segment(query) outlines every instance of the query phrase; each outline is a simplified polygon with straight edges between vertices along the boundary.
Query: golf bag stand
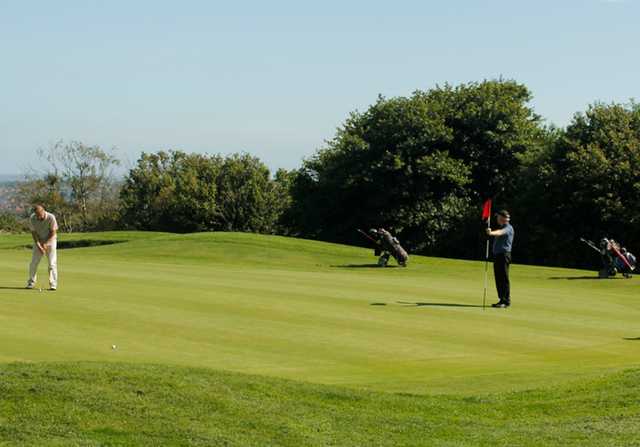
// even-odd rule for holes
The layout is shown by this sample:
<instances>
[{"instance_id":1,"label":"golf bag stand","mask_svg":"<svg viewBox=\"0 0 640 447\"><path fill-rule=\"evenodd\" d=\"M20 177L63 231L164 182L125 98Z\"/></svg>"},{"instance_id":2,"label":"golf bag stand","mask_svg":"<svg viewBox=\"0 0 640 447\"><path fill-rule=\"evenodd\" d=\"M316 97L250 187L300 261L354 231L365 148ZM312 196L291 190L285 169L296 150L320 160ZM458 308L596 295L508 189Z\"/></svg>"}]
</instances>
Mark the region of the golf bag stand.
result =
<instances>
[{"instance_id":1,"label":"golf bag stand","mask_svg":"<svg viewBox=\"0 0 640 447\"><path fill-rule=\"evenodd\" d=\"M386 267L388 264L391 254L387 252L385 252L379 257L378 262L378 266L381 267Z\"/></svg>"}]
</instances>

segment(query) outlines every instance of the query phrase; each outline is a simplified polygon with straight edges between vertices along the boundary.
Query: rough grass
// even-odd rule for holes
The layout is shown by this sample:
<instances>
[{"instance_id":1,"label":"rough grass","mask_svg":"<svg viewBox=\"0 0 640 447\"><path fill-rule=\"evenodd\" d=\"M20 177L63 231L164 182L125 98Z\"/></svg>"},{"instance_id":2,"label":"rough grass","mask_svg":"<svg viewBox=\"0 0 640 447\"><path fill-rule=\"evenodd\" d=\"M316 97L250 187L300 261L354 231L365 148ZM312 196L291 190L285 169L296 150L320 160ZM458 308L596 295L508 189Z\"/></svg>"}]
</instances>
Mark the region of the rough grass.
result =
<instances>
[{"instance_id":1,"label":"rough grass","mask_svg":"<svg viewBox=\"0 0 640 447\"><path fill-rule=\"evenodd\" d=\"M597 380L547 390L486 395L481 397L425 396L363 391L201 369L127 364L81 363L11 364L0 367L0 445L13 446L148 446L152 445L175 446L478 446L640 446L640 372L632 371Z\"/></svg>"}]
</instances>

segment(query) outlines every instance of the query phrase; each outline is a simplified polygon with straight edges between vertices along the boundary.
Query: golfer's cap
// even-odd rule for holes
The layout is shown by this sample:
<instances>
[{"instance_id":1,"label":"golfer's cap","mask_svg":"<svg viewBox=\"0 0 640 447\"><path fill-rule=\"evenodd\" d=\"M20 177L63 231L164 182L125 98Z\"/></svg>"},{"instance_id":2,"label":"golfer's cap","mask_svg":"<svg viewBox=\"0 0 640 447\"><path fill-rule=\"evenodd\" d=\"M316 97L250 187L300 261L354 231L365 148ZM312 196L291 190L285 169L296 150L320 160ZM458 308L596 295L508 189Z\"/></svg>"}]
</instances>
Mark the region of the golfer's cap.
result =
<instances>
[{"instance_id":1,"label":"golfer's cap","mask_svg":"<svg viewBox=\"0 0 640 447\"><path fill-rule=\"evenodd\" d=\"M501 210L496 213L496 214L505 218L510 219L510 215L508 211L506 210Z\"/></svg>"}]
</instances>

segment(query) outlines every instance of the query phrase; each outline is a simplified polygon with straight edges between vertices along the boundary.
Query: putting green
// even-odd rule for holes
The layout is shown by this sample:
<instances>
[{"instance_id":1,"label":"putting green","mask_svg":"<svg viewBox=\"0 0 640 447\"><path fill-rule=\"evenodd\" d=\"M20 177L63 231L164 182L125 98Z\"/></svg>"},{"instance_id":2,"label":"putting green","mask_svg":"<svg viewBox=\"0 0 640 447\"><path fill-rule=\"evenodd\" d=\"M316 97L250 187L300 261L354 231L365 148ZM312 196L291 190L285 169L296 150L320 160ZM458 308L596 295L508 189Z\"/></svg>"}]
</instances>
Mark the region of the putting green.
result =
<instances>
[{"instance_id":1,"label":"putting green","mask_svg":"<svg viewBox=\"0 0 640 447\"><path fill-rule=\"evenodd\" d=\"M640 365L640 315L640 280L593 280L593 272L514 265L512 272L514 306L508 310L481 310L483 263L412 257L409 269L362 267L375 261L370 250L280 237L222 233L183 235L148 233L104 233L87 235L63 235L62 240L99 240L128 241L111 245L59 250L60 290L54 293L22 290L30 255L27 236L0 236L0 362L25 361L109 361L194 366L386 391L468 394L534 388L581 379ZM46 262L40 267L41 286L46 288Z\"/></svg>"}]
</instances>

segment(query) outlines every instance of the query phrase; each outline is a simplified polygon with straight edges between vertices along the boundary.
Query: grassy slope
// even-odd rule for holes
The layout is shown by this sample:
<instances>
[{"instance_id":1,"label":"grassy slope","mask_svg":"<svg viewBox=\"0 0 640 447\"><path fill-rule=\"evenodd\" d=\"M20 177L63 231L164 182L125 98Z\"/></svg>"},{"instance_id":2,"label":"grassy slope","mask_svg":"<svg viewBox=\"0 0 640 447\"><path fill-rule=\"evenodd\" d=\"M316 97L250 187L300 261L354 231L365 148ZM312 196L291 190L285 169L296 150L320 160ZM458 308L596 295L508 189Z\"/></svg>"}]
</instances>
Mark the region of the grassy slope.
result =
<instances>
[{"instance_id":1,"label":"grassy slope","mask_svg":"<svg viewBox=\"0 0 640 447\"><path fill-rule=\"evenodd\" d=\"M640 372L599 375L638 364L638 282L579 279L585 272L516 266L516 307L506 312L477 309L478 289L482 276L482 264L434 259L414 259L411 268L381 270L347 266L372 262L368 251L306 241L227 234L180 236L137 232L68 237L132 241L125 244L71 250L61 253L62 289L56 294L21 291L28 254L24 237L0 236L0 361L54 361L58 363L0 365L0 445L122 445L457 446L599 446L640 445ZM176 366L148 366L147 362L199 366L292 378L303 382ZM342 384L378 392L315 384L307 382ZM448 393L438 396L406 393ZM80 360L96 360L100 363L76 363ZM536 387L536 391L508 391Z\"/></svg>"},{"instance_id":2,"label":"grassy slope","mask_svg":"<svg viewBox=\"0 0 640 447\"><path fill-rule=\"evenodd\" d=\"M470 446L640 446L640 416L638 411L640 372L627 372L599 380L546 390L487 395L480 398L449 396L421 396L362 391L208 370L158 366L96 363L65 363L61 364L13 364L0 367L0 445L97 446L185 445L196 446Z\"/></svg>"},{"instance_id":3,"label":"grassy slope","mask_svg":"<svg viewBox=\"0 0 640 447\"><path fill-rule=\"evenodd\" d=\"M274 237L233 234L174 235L135 233L110 233L90 237L132 241L124 244L68 250L60 253L61 289L55 294L16 290L23 285L28 254L24 237L0 236L0 361L98 361L156 363L204 367L385 391L472 394L548 386L639 365L640 343L625 339L640 336L638 280L593 281L588 279L568 280L590 272L517 266L513 267L515 307L505 312L475 308L481 297L482 263L414 258L409 269L376 269L353 267L375 261L368 250Z\"/></svg>"}]
</instances>

